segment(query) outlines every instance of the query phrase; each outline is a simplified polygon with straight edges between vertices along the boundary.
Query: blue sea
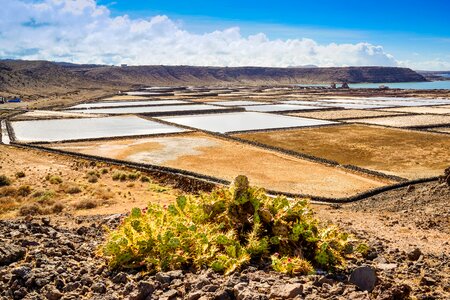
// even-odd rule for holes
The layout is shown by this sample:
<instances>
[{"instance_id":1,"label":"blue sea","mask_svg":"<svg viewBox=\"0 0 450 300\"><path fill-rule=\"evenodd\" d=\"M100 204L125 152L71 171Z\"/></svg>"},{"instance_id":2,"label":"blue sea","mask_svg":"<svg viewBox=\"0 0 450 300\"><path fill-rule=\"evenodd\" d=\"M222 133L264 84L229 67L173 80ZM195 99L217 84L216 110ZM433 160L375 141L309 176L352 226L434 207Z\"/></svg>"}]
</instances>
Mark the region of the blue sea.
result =
<instances>
[{"instance_id":1,"label":"blue sea","mask_svg":"<svg viewBox=\"0 0 450 300\"><path fill-rule=\"evenodd\" d=\"M353 84L349 84L350 88L377 88L381 85L389 86L387 87L391 88L406 89L416 89L420 90L433 89L445 89L450 90L450 80L448 81L442 81L420 82L415 82L393 83L367 83ZM300 86L330 86L323 84L301 84ZM340 86L338 83L338 87Z\"/></svg>"}]
</instances>

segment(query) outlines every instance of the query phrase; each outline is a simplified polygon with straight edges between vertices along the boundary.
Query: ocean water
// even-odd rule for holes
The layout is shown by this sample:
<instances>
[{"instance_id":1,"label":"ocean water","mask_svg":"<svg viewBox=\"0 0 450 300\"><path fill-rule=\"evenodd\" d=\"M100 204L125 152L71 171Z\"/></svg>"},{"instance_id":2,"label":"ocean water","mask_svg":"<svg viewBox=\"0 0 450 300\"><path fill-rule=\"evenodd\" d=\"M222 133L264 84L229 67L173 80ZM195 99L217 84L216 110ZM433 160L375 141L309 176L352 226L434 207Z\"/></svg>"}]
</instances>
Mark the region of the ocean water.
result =
<instances>
[{"instance_id":1,"label":"ocean water","mask_svg":"<svg viewBox=\"0 0 450 300\"><path fill-rule=\"evenodd\" d=\"M416 89L420 90L431 89L446 89L450 90L450 80L446 81L442 81L420 82L414 82L392 83L367 83L349 84L349 88L378 88L381 84L390 87L388 88L409 89ZM327 87L330 85L322 84L301 84L300 86L322 86Z\"/></svg>"}]
</instances>

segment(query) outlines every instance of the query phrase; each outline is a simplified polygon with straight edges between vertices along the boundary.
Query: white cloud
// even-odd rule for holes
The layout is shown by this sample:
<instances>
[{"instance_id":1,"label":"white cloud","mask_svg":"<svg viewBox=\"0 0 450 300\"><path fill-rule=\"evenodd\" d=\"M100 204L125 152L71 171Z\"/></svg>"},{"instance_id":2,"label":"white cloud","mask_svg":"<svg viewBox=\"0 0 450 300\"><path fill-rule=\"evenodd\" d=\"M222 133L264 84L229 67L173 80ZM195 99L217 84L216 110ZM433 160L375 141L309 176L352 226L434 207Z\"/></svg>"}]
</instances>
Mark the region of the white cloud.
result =
<instances>
[{"instance_id":1,"label":"white cloud","mask_svg":"<svg viewBox=\"0 0 450 300\"><path fill-rule=\"evenodd\" d=\"M415 70L436 71L446 71L450 70L450 61L446 61L439 59L433 59L435 60L416 61L412 61L408 60L399 62L399 65L402 66L411 68Z\"/></svg>"},{"instance_id":2,"label":"white cloud","mask_svg":"<svg viewBox=\"0 0 450 300\"><path fill-rule=\"evenodd\" d=\"M82 63L116 64L127 63L132 65L143 64L232 66L275 66L282 67L314 64L320 66L347 66L374 65L393 66L397 65L397 61L380 47L367 43L345 44L320 44L310 39L270 39L263 33L243 37L238 27L201 34L197 34L186 31L177 23L165 16L154 16L148 19L133 19L127 16L112 17L107 7L98 5L94 0L4 0L2 4L2 16L0 20L0 57L9 58L58 60Z\"/></svg>"}]
</instances>

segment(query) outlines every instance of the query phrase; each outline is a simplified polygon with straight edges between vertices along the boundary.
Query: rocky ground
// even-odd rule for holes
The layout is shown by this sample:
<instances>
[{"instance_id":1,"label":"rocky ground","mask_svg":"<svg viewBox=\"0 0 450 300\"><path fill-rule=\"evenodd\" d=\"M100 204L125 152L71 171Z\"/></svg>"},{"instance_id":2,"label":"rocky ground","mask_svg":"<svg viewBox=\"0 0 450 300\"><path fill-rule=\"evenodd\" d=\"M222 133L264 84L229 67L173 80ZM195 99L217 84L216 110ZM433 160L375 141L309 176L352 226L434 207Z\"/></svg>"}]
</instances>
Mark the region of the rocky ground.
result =
<instances>
[{"instance_id":1,"label":"rocky ground","mask_svg":"<svg viewBox=\"0 0 450 300\"><path fill-rule=\"evenodd\" d=\"M1 221L0 280L1 297L5 299L129 299L287 299L296 298L319 299L394 299L392 295L398 295L400 300L408 295L411 287L395 284L389 274L389 264L380 268L363 268L351 279L364 288L372 289L377 276L377 284L373 292L363 291L348 281L348 272L331 275L315 275L300 277L287 277L268 270L268 265L260 264L256 267L251 266L238 273L228 276L224 276L205 270L198 273L192 273L188 271L172 271L151 276L138 272L112 272L108 270L102 258L96 257L95 251L102 239L104 226L113 227L120 221L121 214L105 217L79 217L61 222L53 222L46 218L10 221ZM350 261L349 271L363 265L374 265L372 260ZM426 285L436 284L433 278L428 278ZM410 261L405 254L402 258L407 265ZM378 276L372 275L372 270L379 271ZM380 243L375 249L381 249L384 243ZM374 250L370 259L378 256Z\"/></svg>"},{"instance_id":2,"label":"rocky ground","mask_svg":"<svg viewBox=\"0 0 450 300\"><path fill-rule=\"evenodd\" d=\"M272 272L268 264L256 263L230 276L223 276L207 270L196 272L187 270L162 273L151 275L136 271L122 272L108 270L104 260L96 255L96 249L103 240L105 227L114 228L124 215L92 216L87 217L67 215L49 218L43 217L0 221L0 299L294 299L410 299L449 299L450 293L448 243L435 246L443 251L432 251L428 248L410 247L417 244L403 245L395 238L398 230L395 226L387 229L392 231L392 242L382 234L377 234L357 222L359 217L366 218L370 225L378 226L385 231L380 224L374 224L362 213L371 209L399 211L410 210L410 216L419 217L426 222L428 214L413 206L413 199L423 198L422 207L437 207L441 218L435 221L443 226L439 230L448 229L442 221L448 211L442 203L449 202L447 185L432 183L390 192L401 199L401 195L409 190L410 198L401 205L388 199L386 195L377 196L378 203L366 201L350 205L318 209L318 215L326 220L325 211L334 211L345 217L355 214L354 218L345 222L354 222L354 226L347 224L341 219L335 219L338 223L369 244L371 248L366 257L350 260L346 270L335 274L321 273L309 276L291 277ZM399 218L400 224L409 218ZM427 197L413 197L422 193Z\"/></svg>"}]
</instances>

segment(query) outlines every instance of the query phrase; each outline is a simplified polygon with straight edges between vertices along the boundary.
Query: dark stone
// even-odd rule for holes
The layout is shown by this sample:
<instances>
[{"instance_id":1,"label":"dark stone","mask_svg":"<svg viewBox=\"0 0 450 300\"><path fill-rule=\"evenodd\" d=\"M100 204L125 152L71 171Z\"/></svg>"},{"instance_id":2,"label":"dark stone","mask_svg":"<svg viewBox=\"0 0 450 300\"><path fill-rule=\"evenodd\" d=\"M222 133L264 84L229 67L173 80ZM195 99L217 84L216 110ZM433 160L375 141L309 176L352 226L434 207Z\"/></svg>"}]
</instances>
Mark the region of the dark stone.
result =
<instances>
[{"instance_id":1,"label":"dark stone","mask_svg":"<svg viewBox=\"0 0 450 300\"><path fill-rule=\"evenodd\" d=\"M115 275L112 279L112 282L118 284L122 284L120 283L124 284L127 283L128 279L126 274L123 272L118 273L116 276Z\"/></svg>"},{"instance_id":2,"label":"dark stone","mask_svg":"<svg viewBox=\"0 0 450 300\"><path fill-rule=\"evenodd\" d=\"M22 267L18 267L12 270L11 273L17 277L24 279L31 271L31 268L30 268L26 266L20 266Z\"/></svg>"},{"instance_id":3,"label":"dark stone","mask_svg":"<svg viewBox=\"0 0 450 300\"><path fill-rule=\"evenodd\" d=\"M102 294L106 293L107 287L106 289L106 285L102 282L96 282L91 286L91 290L96 293L101 294Z\"/></svg>"},{"instance_id":4,"label":"dark stone","mask_svg":"<svg viewBox=\"0 0 450 300\"><path fill-rule=\"evenodd\" d=\"M51 288L45 295L48 300L57 300L61 299L63 295L59 290L55 288Z\"/></svg>"},{"instance_id":5,"label":"dark stone","mask_svg":"<svg viewBox=\"0 0 450 300\"><path fill-rule=\"evenodd\" d=\"M420 257L422 254L421 250L419 248L415 248L415 249L408 253L407 256L409 260L413 261L417 261Z\"/></svg>"},{"instance_id":6,"label":"dark stone","mask_svg":"<svg viewBox=\"0 0 450 300\"><path fill-rule=\"evenodd\" d=\"M371 267L367 266L363 266L358 268L357 268L351 273L349 281L357 286L360 290L367 291L372 291L377 281L377 276L375 272Z\"/></svg>"},{"instance_id":7,"label":"dark stone","mask_svg":"<svg viewBox=\"0 0 450 300\"><path fill-rule=\"evenodd\" d=\"M0 266L4 265L8 265L14 262L16 262L20 260L24 257L25 253L25 249L19 246L9 243L5 241L2 241L2 247L0 247Z\"/></svg>"},{"instance_id":8,"label":"dark stone","mask_svg":"<svg viewBox=\"0 0 450 300\"><path fill-rule=\"evenodd\" d=\"M144 300L154 292L155 288L154 284L150 282L144 281L140 281L138 284L137 291L136 291L130 295L129 299L132 300Z\"/></svg>"},{"instance_id":9,"label":"dark stone","mask_svg":"<svg viewBox=\"0 0 450 300\"><path fill-rule=\"evenodd\" d=\"M291 299L303 293L303 285L299 283L288 283L290 284L276 285L271 287L269 298Z\"/></svg>"},{"instance_id":10,"label":"dark stone","mask_svg":"<svg viewBox=\"0 0 450 300\"><path fill-rule=\"evenodd\" d=\"M155 279L161 283L170 283L171 281L171 276L166 273L159 272L155 275Z\"/></svg>"}]
</instances>

